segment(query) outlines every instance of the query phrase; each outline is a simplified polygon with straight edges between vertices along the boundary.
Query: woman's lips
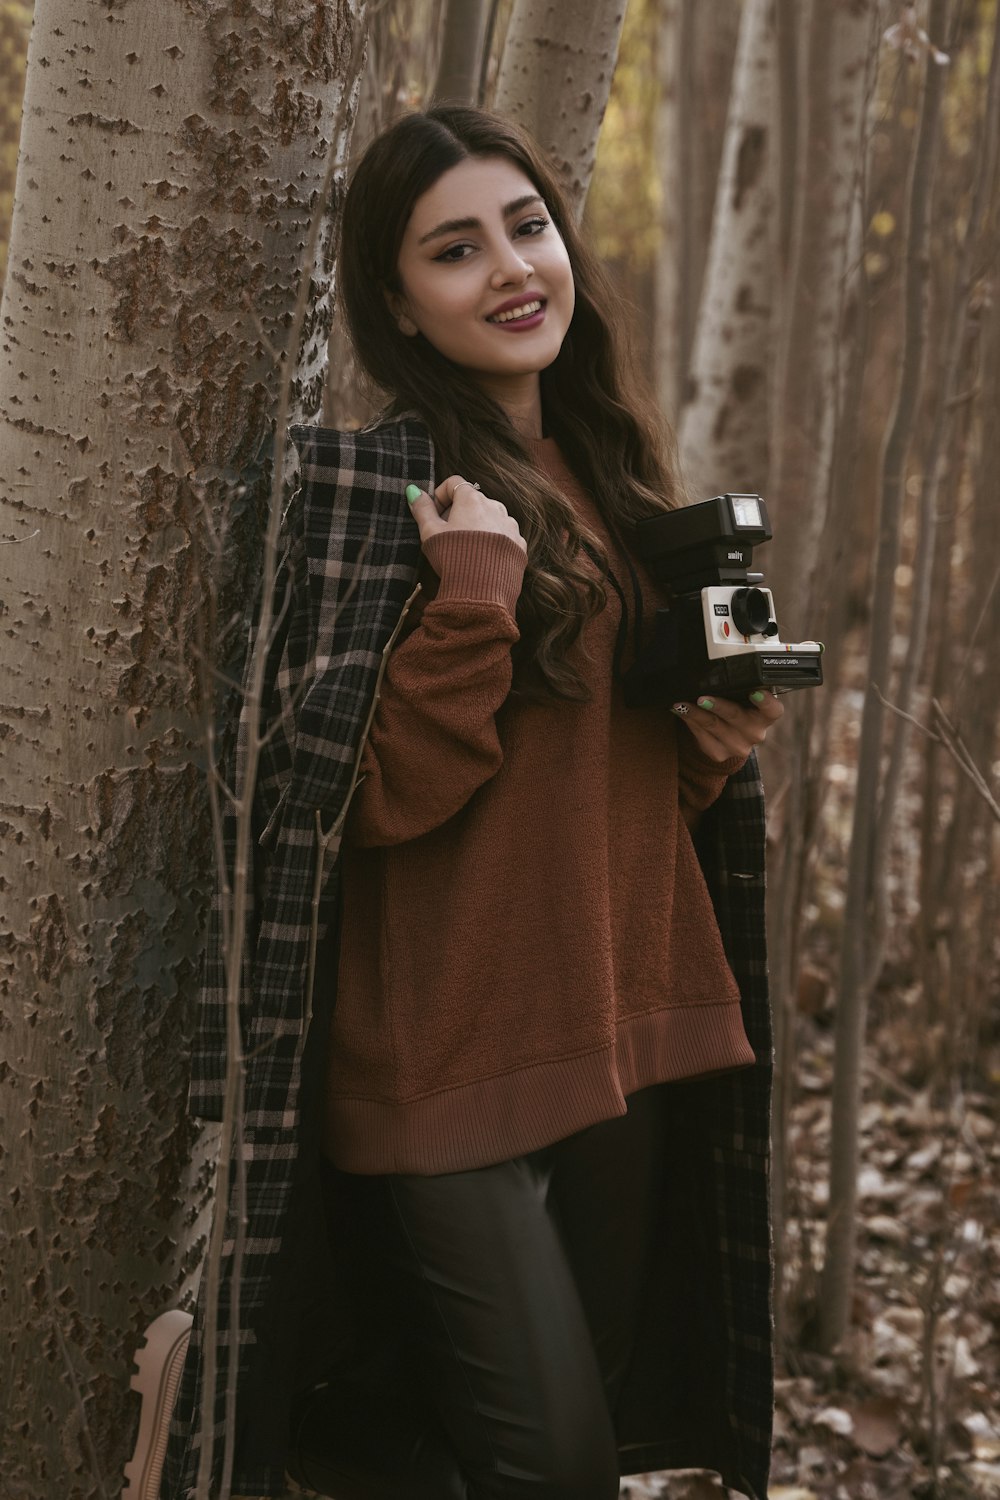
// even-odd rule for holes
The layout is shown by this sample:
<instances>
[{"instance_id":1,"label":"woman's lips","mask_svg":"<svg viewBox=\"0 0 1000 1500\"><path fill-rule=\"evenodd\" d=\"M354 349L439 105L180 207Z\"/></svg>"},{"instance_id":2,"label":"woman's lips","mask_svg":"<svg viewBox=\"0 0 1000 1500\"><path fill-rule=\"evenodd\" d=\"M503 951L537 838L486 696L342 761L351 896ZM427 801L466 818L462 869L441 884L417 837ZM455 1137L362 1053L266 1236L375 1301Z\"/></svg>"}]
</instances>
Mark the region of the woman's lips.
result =
<instances>
[{"instance_id":1,"label":"woman's lips","mask_svg":"<svg viewBox=\"0 0 1000 1500\"><path fill-rule=\"evenodd\" d=\"M526 317L510 319L498 322L487 319L488 325L503 331L514 332L528 331L540 325L544 319L547 305L543 300L541 307L534 313Z\"/></svg>"}]
</instances>

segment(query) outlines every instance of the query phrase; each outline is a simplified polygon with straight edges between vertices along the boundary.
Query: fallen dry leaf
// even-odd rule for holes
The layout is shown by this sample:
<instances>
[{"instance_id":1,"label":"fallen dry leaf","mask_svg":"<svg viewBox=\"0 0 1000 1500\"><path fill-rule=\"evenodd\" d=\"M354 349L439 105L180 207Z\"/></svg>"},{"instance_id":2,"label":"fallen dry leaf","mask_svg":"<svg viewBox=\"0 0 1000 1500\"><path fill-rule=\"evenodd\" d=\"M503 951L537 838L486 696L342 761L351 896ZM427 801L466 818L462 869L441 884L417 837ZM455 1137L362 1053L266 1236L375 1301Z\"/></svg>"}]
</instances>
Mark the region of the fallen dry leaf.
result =
<instances>
[{"instance_id":1,"label":"fallen dry leaf","mask_svg":"<svg viewBox=\"0 0 1000 1500\"><path fill-rule=\"evenodd\" d=\"M882 1457L892 1451L899 1443L903 1429L899 1404L890 1398L874 1397L854 1409L854 1441L864 1452L874 1457Z\"/></svg>"},{"instance_id":2,"label":"fallen dry leaf","mask_svg":"<svg viewBox=\"0 0 1000 1500\"><path fill-rule=\"evenodd\" d=\"M825 1427L841 1436L852 1436L854 1425L851 1413L844 1409L830 1406L823 1409L812 1418L814 1426Z\"/></svg>"}]
</instances>

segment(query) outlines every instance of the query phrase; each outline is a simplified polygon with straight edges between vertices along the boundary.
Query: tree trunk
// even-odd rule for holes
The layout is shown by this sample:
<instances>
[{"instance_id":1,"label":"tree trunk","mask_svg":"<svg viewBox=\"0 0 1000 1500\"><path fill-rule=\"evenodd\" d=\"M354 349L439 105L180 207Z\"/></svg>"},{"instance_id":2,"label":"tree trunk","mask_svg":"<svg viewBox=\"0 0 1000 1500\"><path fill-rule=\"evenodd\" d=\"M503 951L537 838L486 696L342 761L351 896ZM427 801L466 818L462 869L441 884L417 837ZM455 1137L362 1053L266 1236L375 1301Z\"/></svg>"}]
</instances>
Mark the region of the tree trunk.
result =
<instances>
[{"instance_id":1,"label":"tree trunk","mask_svg":"<svg viewBox=\"0 0 1000 1500\"><path fill-rule=\"evenodd\" d=\"M439 34L443 0L395 0L391 10L380 6L371 13L367 28L366 59L359 94L355 125L351 139L349 171L353 171L371 140L409 108L426 106L431 80L439 69ZM348 336L339 310L329 334L327 381L324 389L322 419L325 425L343 430L357 430L375 416L376 407L362 383Z\"/></svg>"},{"instance_id":2,"label":"tree trunk","mask_svg":"<svg viewBox=\"0 0 1000 1500\"><path fill-rule=\"evenodd\" d=\"M888 690L895 574L906 465L921 388L927 329L927 294L930 206L943 84L941 69L929 61L917 140L911 167L905 276L903 346L895 408L883 455L878 540L873 579L873 612L846 896L836 1019L831 1133L831 1182L820 1306L821 1340L825 1350L834 1348L848 1328L854 1275L861 1057L867 1011L867 958L874 842L884 711L877 691ZM948 0L931 0L929 35L936 41L945 35Z\"/></svg>"},{"instance_id":3,"label":"tree trunk","mask_svg":"<svg viewBox=\"0 0 1000 1500\"><path fill-rule=\"evenodd\" d=\"M727 490L764 490L768 481L768 370L773 281L777 250L773 102L775 83L775 45L771 0L745 0L708 258L686 395L680 423L680 446L686 476L694 494L705 496Z\"/></svg>"},{"instance_id":4,"label":"tree trunk","mask_svg":"<svg viewBox=\"0 0 1000 1500\"><path fill-rule=\"evenodd\" d=\"M968 354L970 310L977 263L984 261L982 235L994 196L1000 140L1000 25L995 22L983 123L980 131L968 219L954 270L941 337L944 355L935 381L929 442L925 458L919 506L918 538L911 595L911 625L906 659L893 700L899 713L893 720L889 761L879 806L871 880L876 916L871 926L868 972L872 978L879 970L887 920L885 880L910 728L908 717L922 670L929 626L935 615L932 581L939 493L947 464L949 431L956 415L967 416L960 399L963 380L969 385ZM960 504L960 468L955 475L951 505Z\"/></svg>"},{"instance_id":5,"label":"tree trunk","mask_svg":"<svg viewBox=\"0 0 1000 1500\"><path fill-rule=\"evenodd\" d=\"M200 638L215 600L222 620L239 619L254 589L259 522L253 463L272 416L281 349L300 279L299 259L335 135L346 138L360 55L357 33L362 0L329 0L247 12L237 25L222 0L191 8L88 5L45 0L31 38L21 155L2 315L0 591L6 671L0 727L4 912L0 948L3 1043L5 1322L0 1470L7 1494L35 1496L43 1474L53 1495L115 1495L136 1412L128 1395L129 1356L143 1327L198 1270L211 1172L185 1110L185 1051L201 929L212 874L207 812ZM310 320L296 360L296 416L313 413L319 400L333 292L330 218L310 274ZM233 650L242 631L229 625L223 650Z\"/></svg>"},{"instance_id":6,"label":"tree trunk","mask_svg":"<svg viewBox=\"0 0 1000 1500\"><path fill-rule=\"evenodd\" d=\"M578 214L582 212L593 169L598 138L612 82L625 11L625 0L600 0L585 6L577 0L516 0L507 31L493 108L523 126L553 159Z\"/></svg>"},{"instance_id":7,"label":"tree trunk","mask_svg":"<svg viewBox=\"0 0 1000 1500\"><path fill-rule=\"evenodd\" d=\"M21 117L22 98L25 78L25 63L32 16L32 5L21 0L0 0L0 292L5 278L10 224Z\"/></svg>"},{"instance_id":8,"label":"tree trunk","mask_svg":"<svg viewBox=\"0 0 1000 1500\"><path fill-rule=\"evenodd\" d=\"M654 383L660 406L675 426L681 403L685 363L682 348L683 309L685 297L690 295L691 269L686 249L690 241L685 229L691 218L689 196L693 180L689 168L692 126L682 106L686 79L690 76L693 38L693 0L658 0L656 15L656 71L658 87L655 122L655 158L660 164L662 185L660 221L654 268L653 294L654 310L653 355Z\"/></svg>"},{"instance_id":9,"label":"tree trunk","mask_svg":"<svg viewBox=\"0 0 1000 1500\"><path fill-rule=\"evenodd\" d=\"M483 69L483 53L489 15L489 0L449 0L445 19L440 62L433 92L434 103L447 102L475 104L478 100Z\"/></svg>"},{"instance_id":10,"label":"tree trunk","mask_svg":"<svg viewBox=\"0 0 1000 1500\"><path fill-rule=\"evenodd\" d=\"M796 102L799 146L793 189L788 271L779 336L775 345L775 378L772 406L771 471L767 496L776 531L767 562L781 606L782 635L795 640L808 632L807 602L814 597L813 579L827 510L840 392L842 314L846 288L849 284L852 215L865 156L869 94L876 48L878 12L877 0L832 0L814 5L803 38L805 83Z\"/></svg>"}]
</instances>

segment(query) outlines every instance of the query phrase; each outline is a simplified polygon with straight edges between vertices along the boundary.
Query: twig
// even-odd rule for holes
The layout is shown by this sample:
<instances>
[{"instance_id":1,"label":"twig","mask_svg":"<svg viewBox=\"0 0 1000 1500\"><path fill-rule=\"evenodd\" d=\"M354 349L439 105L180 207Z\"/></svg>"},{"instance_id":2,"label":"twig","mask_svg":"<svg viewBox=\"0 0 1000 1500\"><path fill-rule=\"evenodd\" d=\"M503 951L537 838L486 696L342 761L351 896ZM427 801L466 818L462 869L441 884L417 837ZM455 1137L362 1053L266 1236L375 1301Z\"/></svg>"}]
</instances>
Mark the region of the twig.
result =
<instances>
[{"instance_id":1,"label":"twig","mask_svg":"<svg viewBox=\"0 0 1000 1500\"><path fill-rule=\"evenodd\" d=\"M917 1090L903 1082L869 1056L865 1056L863 1063L864 1070L889 1090L894 1092L902 1099L911 1104L916 1096Z\"/></svg>"},{"instance_id":2,"label":"twig","mask_svg":"<svg viewBox=\"0 0 1000 1500\"><path fill-rule=\"evenodd\" d=\"M982 606L966 650L964 659L955 684L956 688L960 687L972 657L974 647L1000 581L1000 565L999 563L983 601Z\"/></svg>"},{"instance_id":3,"label":"twig","mask_svg":"<svg viewBox=\"0 0 1000 1500\"><path fill-rule=\"evenodd\" d=\"M952 396L945 401L945 409L949 414L964 405L976 400L981 393L982 388L980 383L976 382L965 390Z\"/></svg>"},{"instance_id":4,"label":"twig","mask_svg":"<svg viewBox=\"0 0 1000 1500\"><path fill-rule=\"evenodd\" d=\"M942 744L941 737L911 714L903 710L888 700L883 694L878 684L872 681L870 685L873 691L883 705L887 709L898 717L905 720L931 740Z\"/></svg>"},{"instance_id":5,"label":"twig","mask_svg":"<svg viewBox=\"0 0 1000 1500\"><path fill-rule=\"evenodd\" d=\"M992 794L983 774L975 763L967 747L938 699L932 697L932 706L940 726L945 747L953 757L960 768L986 803L995 818L1000 822L1000 805Z\"/></svg>"},{"instance_id":6,"label":"twig","mask_svg":"<svg viewBox=\"0 0 1000 1500\"><path fill-rule=\"evenodd\" d=\"M938 700L932 698L932 706L942 725L943 733L937 732L902 710L885 698L876 684L872 682L871 687L882 703L891 712L907 720L927 738L943 746L986 803L995 818L1000 822L1000 805L993 796L983 776Z\"/></svg>"},{"instance_id":7,"label":"twig","mask_svg":"<svg viewBox=\"0 0 1000 1500\"><path fill-rule=\"evenodd\" d=\"M210 779L210 784L215 786L216 790L232 805L238 805L238 800L235 793L219 770L215 754L215 739L214 727L210 734L206 733L206 740L208 752L207 765L207 773Z\"/></svg>"}]
</instances>

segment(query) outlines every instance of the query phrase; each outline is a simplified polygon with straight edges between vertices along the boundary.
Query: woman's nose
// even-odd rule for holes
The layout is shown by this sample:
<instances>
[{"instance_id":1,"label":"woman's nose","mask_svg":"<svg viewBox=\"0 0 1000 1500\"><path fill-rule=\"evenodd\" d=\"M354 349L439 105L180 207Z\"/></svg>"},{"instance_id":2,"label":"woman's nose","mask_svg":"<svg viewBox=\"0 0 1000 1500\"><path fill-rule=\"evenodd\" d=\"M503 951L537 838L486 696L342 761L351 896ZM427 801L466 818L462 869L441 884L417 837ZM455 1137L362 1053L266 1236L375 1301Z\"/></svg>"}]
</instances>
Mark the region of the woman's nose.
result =
<instances>
[{"instance_id":1,"label":"woman's nose","mask_svg":"<svg viewBox=\"0 0 1000 1500\"><path fill-rule=\"evenodd\" d=\"M521 284L534 274L533 267L511 246L509 251L501 256L491 276L491 285L497 288L510 283Z\"/></svg>"}]
</instances>

